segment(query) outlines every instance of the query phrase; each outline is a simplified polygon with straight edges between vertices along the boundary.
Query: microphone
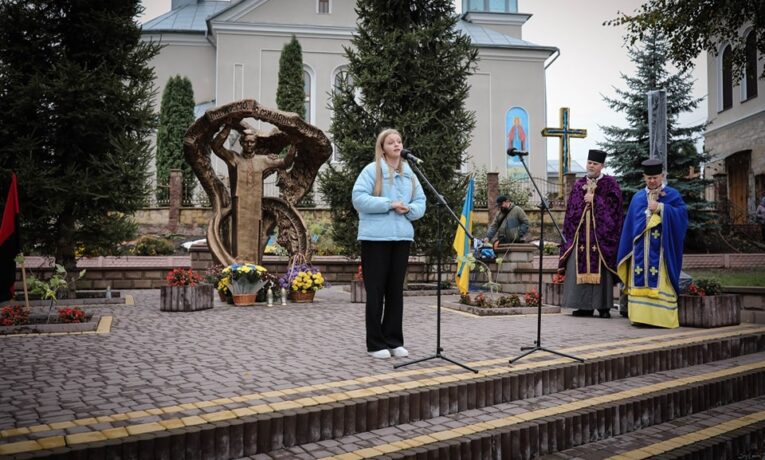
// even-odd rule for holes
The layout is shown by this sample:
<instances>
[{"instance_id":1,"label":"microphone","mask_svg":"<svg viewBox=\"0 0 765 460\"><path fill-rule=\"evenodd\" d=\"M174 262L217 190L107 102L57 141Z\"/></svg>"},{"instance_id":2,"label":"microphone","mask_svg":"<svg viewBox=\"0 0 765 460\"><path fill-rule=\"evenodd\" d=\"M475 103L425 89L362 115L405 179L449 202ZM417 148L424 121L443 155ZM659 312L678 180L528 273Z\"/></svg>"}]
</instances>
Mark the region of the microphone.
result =
<instances>
[{"instance_id":1,"label":"microphone","mask_svg":"<svg viewBox=\"0 0 765 460\"><path fill-rule=\"evenodd\" d=\"M521 157L530 155L528 151L524 151L518 150L513 147L509 147L506 152L508 156L516 156Z\"/></svg>"},{"instance_id":2,"label":"microphone","mask_svg":"<svg viewBox=\"0 0 765 460\"><path fill-rule=\"evenodd\" d=\"M420 165L424 163L424 161L413 154L412 154L411 150L407 149L402 149L401 153L401 157L409 161L412 161Z\"/></svg>"}]
</instances>

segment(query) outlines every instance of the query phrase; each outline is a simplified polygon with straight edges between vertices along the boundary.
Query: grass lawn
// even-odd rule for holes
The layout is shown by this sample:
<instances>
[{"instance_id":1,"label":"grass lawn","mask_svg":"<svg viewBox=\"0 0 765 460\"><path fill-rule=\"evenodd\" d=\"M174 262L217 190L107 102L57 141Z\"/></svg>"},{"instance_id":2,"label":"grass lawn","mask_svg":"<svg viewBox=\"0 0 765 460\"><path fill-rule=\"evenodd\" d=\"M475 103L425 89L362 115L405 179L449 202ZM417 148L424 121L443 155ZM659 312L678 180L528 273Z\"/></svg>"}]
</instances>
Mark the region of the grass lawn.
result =
<instances>
[{"instance_id":1,"label":"grass lawn","mask_svg":"<svg viewBox=\"0 0 765 460\"><path fill-rule=\"evenodd\" d=\"M710 269L706 270L698 269L687 270L686 272L694 278L714 278L720 281L723 286L754 286L765 287L765 268L753 268L751 269Z\"/></svg>"}]
</instances>

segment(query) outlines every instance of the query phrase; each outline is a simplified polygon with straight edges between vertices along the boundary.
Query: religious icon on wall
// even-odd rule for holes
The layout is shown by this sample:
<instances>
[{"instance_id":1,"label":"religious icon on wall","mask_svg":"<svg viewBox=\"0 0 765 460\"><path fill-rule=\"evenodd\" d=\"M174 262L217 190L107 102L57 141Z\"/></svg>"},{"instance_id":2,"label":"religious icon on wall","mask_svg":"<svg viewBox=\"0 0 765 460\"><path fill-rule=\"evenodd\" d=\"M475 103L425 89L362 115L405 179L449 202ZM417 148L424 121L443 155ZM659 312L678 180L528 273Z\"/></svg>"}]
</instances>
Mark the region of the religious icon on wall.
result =
<instances>
[{"instance_id":1,"label":"religious icon on wall","mask_svg":"<svg viewBox=\"0 0 765 460\"><path fill-rule=\"evenodd\" d=\"M512 107L507 110L505 120L506 124L505 129L505 150L512 147L518 150L525 151L529 151L529 121L528 112L524 109L520 107ZM525 179L527 176L526 172L518 157L514 156L507 156L507 173L509 178L514 179Z\"/></svg>"}]
</instances>

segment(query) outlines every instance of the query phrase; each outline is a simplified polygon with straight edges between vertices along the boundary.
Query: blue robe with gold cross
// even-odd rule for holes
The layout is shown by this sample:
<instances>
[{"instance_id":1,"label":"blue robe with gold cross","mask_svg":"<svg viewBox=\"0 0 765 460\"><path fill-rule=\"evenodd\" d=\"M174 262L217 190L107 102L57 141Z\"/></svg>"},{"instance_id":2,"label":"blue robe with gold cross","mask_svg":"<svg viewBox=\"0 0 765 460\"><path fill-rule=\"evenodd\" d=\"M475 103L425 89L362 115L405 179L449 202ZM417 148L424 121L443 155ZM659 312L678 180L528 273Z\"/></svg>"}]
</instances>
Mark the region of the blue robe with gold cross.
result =
<instances>
[{"instance_id":1,"label":"blue robe with gold cross","mask_svg":"<svg viewBox=\"0 0 765 460\"><path fill-rule=\"evenodd\" d=\"M647 189L640 190L632 199L624 223L617 255L617 272L624 285L628 300L629 317L632 322L654 325L659 327L674 328L679 326L677 303L679 291L679 279L682 266L683 245L688 223L687 209L679 191L666 185L658 194L657 200L660 205L655 213L647 213L648 201Z\"/></svg>"}]
</instances>

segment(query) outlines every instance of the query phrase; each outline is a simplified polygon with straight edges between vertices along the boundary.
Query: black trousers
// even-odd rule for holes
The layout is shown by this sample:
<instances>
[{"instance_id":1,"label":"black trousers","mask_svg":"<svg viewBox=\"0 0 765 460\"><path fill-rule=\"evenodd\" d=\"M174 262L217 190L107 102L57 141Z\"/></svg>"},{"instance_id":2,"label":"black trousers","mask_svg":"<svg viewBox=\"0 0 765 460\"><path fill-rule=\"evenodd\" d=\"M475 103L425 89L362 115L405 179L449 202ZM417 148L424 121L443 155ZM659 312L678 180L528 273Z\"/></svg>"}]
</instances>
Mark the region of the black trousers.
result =
<instances>
[{"instance_id":1,"label":"black trousers","mask_svg":"<svg viewBox=\"0 0 765 460\"><path fill-rule=\"evenodd\" d=\"M410 249L410 241L361 241L361 257L363 276L367 295L366 306L366 339L367 351L371 352L386 349L396 348L404 344L402 324L403 316L403 287Z\"/></svg>"}]
</instances>

